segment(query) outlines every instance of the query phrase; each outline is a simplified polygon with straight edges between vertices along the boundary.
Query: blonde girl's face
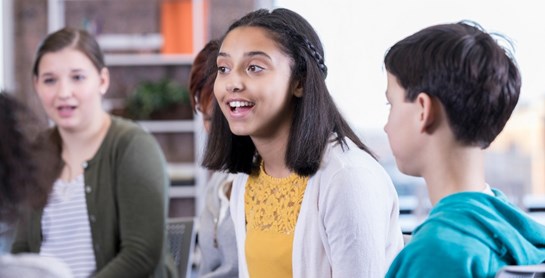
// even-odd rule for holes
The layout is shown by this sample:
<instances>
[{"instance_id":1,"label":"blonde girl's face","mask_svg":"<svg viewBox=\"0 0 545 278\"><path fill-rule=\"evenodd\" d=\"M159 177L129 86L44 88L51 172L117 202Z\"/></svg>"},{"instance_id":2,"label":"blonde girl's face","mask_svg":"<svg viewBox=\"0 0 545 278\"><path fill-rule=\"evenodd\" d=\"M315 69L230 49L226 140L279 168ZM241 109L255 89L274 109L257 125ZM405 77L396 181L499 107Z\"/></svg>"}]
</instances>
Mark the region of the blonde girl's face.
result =
<instances>
[{"instance_id":1,"label":"blonde girl's face","mask_svg":"<svg viewBox=\"0 0 545 278\"><path fill-rule=\"evenodd\" d=\"M107 90L109 83L109 74L107 68L98 71L89 58L80 51L73 48L65 48L59 51L46 53L42 56L38 68L38 75L34 77L34 83L35 89L47 114L56 124L61 129L69 131L76 131L84 129L90 125L93 121L101 119L100 115L104 112L101 105L102 96Z\"/></svg>"},{"instance_id":2,"label":"blonde girl's face","mask_svg":"<svg viewBox=\"0 0 545 278\"><path fill-rule=\"evenodd\" d=\"M264 138L268 139L277 135L282 132L289 132L292 120L292 103L294 96L298 93L291 89L290 83L292 59L281 50L265 29L258 27L238 27L229 32L223 41L217 61L218 71L214 87L214 93L221 109L226 118L233 133L242 136L246 135L256 138Z\"/></svg>"}]
</instances>

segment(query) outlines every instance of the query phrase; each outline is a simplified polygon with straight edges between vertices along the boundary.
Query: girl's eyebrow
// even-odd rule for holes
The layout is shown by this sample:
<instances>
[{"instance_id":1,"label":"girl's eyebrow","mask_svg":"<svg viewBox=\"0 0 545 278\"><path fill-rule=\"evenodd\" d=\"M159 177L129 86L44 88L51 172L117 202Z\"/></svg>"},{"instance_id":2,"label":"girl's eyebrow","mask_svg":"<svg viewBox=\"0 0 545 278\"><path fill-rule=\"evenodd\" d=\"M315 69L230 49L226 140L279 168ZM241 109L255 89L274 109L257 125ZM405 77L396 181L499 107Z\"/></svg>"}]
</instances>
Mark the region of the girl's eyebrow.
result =
<instances>
[{"instance_id":1,"label":"girl's eyebrow","mask_svg":"<svg viewBox=\"0 0 545 278\"><path fill-rule=\"evenodd\" d=\"M230 57L230 55L224 52L219 52L218 55L218 57Z\"/></svg>"},{"instance_id":2,"label":"girl's eyebrow","mask_svg":"<svg viewBox=\"0 0 545 278\"><path fill-rule=\"evenodd\" d=\"M80 68L75 68L70 70L70 73L81 73L85 72L85 70ZM41 74L38 76L46 77L52 76L56 75L52 72L45 72Z\"/></svg>"},{"instance_id":3,"label":"girl's eyebrow","mask_svg":"<svg viewBox=\"0 0 545 278\"><path fill-rule=\"evenodd\" d=\"M54 74L49 72L45 72L39 75L41 77L45 77L54 76Z\"/></svg>"},{"instance_id":4,"label":"girl's eyebrow","mask_svg":"<svg viewBox=\"0 0 545 278\"><path fill-rule=\"evenodd\" d=\"M259 56L263 56L271 60L273 59L269 56L269 55L262 51L251 51L243 54L245 55L243 56L250 57ZM218 55L218 57L227 57L225 58L232 57L227 53L223 52L219 52Z\"/></svg>"},{"instance_id":5,"label":"girl's eyebrow","mask_svg":"<svg viewBox=\"0 0 545 278\"><path fill-rule=\"evenodd\" d=\"M245 56L251 57L258 56L263 56L271 60L273 59L269 56L269 55L262 51L250 51L252 52L245 53L244 57Z\"/></svg>"}]
</instances>

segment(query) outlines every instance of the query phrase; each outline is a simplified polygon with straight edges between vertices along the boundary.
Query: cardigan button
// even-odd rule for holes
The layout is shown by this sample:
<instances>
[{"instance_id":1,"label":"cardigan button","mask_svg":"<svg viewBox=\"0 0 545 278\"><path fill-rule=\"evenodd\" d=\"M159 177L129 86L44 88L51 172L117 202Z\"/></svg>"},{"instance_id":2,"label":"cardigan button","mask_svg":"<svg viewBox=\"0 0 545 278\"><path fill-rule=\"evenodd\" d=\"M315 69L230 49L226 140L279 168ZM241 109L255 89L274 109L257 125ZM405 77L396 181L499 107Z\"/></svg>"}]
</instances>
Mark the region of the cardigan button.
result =
<instances>
[{"instance_id":1,"label":"cardigan button","mask_svg":"<svg viewBox=\"0 0 545 278\"><path fill-rule=\"evenodd\" d=\"M85 188L86 193L91 193L92 190L90 186L87 185Z\"/></svg>"},{"instance_id":2,"label":"cardigan button","mask_svg":"<svg viewBox=\"0 0 545 278\"><path fill-rule=\"evenodd\" d=\"M90 215L89 217L90 221L94 223L95 221L96 223L96 217L94 215Z\"/></svg>"}]
</instances>

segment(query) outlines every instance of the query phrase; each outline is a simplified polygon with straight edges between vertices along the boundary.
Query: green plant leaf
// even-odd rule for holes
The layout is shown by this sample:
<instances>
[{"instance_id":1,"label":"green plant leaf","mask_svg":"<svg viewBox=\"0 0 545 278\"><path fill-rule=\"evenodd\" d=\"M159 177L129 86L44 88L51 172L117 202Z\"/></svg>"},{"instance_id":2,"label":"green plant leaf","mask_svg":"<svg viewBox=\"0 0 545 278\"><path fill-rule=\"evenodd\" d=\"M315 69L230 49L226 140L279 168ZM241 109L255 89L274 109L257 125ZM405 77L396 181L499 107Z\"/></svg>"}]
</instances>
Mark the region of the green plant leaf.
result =
<instances>
[{"instance_id":1,"label":"green plant leaf","mask_svg":"<svg viewBox=\"0 0 545 278\"><path fill-rule=\"evenodd\" d=\"M127 100L126 107L129 117L136 119L148 119L152 113L175 105L184 104L189 104L189 100L188 89L179 85L177 82L168 79L164 79L159 81L144 81L137 86L132 94Z\"/></svg>"}]
</instances>

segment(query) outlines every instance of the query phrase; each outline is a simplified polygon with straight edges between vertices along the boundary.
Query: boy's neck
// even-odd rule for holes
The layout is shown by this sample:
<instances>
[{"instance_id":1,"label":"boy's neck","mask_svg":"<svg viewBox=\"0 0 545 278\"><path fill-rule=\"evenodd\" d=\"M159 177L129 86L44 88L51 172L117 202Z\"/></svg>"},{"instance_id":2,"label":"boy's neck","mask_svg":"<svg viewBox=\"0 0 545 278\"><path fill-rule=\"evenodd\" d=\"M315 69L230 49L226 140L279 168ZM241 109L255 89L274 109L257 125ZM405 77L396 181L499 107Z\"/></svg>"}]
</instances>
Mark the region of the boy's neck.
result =
<instances>
[{"instance_id":1,"label":"boy's neck","mask_svg":"<svg viewBox=\"0 0 545 278\"><path fill-rule=\"evenodd\" d=\"M433 206L440 200L445 197L454 193L470 191L482 192L486 187L484 172L484 157L483 150L478 147L459 146L455 147L450 146L448 149L436 150L435 155L430 161L430 168L422 174L426 182L430 199Z\"/></svg>"}]
</instances>

